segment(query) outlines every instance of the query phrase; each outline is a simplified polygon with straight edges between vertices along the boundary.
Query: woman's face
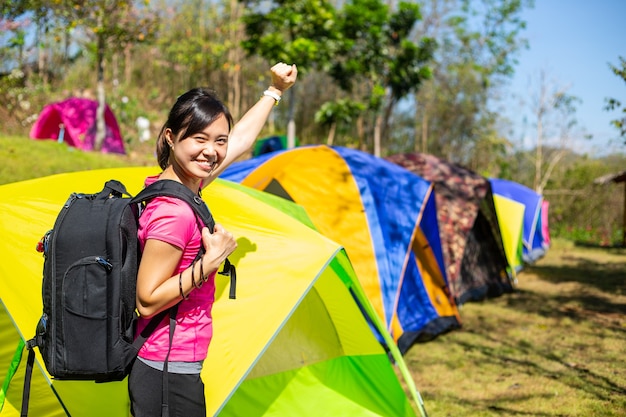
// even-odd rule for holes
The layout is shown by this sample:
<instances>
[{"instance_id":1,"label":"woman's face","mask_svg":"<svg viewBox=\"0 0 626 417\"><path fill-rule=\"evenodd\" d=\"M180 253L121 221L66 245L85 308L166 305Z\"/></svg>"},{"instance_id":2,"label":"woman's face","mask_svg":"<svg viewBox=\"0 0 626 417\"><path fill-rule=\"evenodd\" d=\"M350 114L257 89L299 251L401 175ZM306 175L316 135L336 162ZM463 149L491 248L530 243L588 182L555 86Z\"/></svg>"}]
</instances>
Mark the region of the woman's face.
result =
<instances>
[{"instance_id":1,"label":"woman's face","mask_svg":"<svg viewBox=\"0 0 626 417\"><path fill-rule=\"evenodd\" d=\"M178 165L187 176L198 179L205 179L221 164L226 155L228 144L229 124L227 119L223 114L216 119L202 131L183 138L177 138L171 150L174 158L173 163Z\"/></svg>"}]
</instances>

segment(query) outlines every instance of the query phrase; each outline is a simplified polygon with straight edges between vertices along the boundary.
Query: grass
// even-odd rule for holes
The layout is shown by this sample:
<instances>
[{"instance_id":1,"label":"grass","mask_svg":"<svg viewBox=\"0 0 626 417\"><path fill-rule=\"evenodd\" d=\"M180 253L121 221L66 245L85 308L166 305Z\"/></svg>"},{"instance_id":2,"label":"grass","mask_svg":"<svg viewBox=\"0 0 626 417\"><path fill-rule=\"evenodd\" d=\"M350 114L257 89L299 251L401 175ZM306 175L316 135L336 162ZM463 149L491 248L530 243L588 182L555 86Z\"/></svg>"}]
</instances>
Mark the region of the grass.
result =
<instances>
[{"instance_id":1,"label":"grass","mask_svg":"<svg viewBox=\"0 0 626 417\"><path fill-rule=\"evenodd\" d=\"M144 148L134 150L127 155L103 154L99 152L84 152L52 140L33 140L28 138L15 136L0 136L0 160L4 163L0 164L0 184L4 184L29 179L41 177L63 172L72 172L93 169L143 165L143 166L156 165L156 159L153 155L153 144L148 145Z\"/></svg>"},{"instance_id":2,"label":"grass","mask_svg":"<svg viewBox=\"0 0 626 417\"><path fill-rule=\"evenodd\" d=\"M626 416L626 253L625 249L601 249L577 247L566 241L555 241L544 258L520 273L516 292L478 303L469 303L461 307L463 329L440 336L432 342L413 346L404 356L423 398L428 416L568 416Z\"/></svg>"},{"instance_id":3,"label":"grass","mask_svg":"<svg viewBox=\"0 0 626 417\"><path fill-rule=\"evenodd\" d=\"M404 356L430 417L545 416L576 417L603 416L626 416L626 249L578 247L568 241L555 241L545 257L520 273L516 292L482 302L465 304L460 311L464 328L441 336L431 342L415 345ZM65 172L111 167L155 164L152 143L123 156L78 151L53 141L33 141L26 137L0 137L0 184Z\"/></svg>"}]
</instances>

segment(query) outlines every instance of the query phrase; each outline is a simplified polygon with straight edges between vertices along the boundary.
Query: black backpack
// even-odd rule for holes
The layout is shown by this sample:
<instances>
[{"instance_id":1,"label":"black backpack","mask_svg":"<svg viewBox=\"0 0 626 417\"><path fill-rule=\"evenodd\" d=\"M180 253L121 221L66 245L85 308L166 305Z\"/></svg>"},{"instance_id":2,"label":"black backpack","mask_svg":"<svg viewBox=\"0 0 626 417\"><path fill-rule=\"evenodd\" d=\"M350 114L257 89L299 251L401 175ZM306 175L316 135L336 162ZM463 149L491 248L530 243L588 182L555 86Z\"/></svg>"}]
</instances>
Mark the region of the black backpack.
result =
<instances>
[{"instance_id":1,"label":"black backpack","mask_svg":"<svg viewBox=\"0 0 626 417\"><path fill-rule=\"evenodd\" d=\"M39 347L47 372L56 379L75 380L91 380L97 382L120 381L127 376L141 346L150 334L169 312L170 318L170 338L173 333L177 306L160 313L151 320L145 330L134 340L138 316L135 303L136 283L140 254L137 232L138 217L145 202L159 196L175 197L187 202L212 234L215 223L204 201L181 183L170 180L159 180L144 189L133 199L121 182L112 180L106 182L103 190L96 194L73 193L62 208L51 231L44 236L40 245L44 255L42 294L43 298L43 314L37 326L35 337L26 343L29 350L22 405L22 416L27 414L31 377L34 360L34 347ZM227 259L220 274L230 275L230 298L235 298L235 268ZM167 358L163 372L167 373ZM204 253L202 245L198 258Z\"/></svg>"}]
</instances>

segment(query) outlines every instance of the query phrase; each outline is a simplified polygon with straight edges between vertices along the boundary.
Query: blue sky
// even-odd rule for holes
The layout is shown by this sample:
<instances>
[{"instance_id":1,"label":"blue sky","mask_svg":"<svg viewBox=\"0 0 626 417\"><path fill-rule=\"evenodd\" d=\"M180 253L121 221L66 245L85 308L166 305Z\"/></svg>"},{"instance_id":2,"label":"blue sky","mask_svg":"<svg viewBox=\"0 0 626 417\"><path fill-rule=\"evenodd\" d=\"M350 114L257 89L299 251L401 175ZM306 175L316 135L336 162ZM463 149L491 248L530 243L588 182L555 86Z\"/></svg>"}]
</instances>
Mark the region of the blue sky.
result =
<instances>
[{"instance_id":1,"label":"blue sky","mask_svg":"<svg viewBox=\"0 0 626 417\"><path fill-rule=\"evenodd\" d=\"M626 153L626 146L617 137L617 130L610 125L610 120L617 118L620 112L608 112L604 110L606 96L620 99L626 106L626 83L612 72L607 64L618 65L620 56L626 59L626 0L535 0L535 7L524 12L523 19L528 23L524 35L528 40L530 48L521 52L511 85L512 93L518 97L528 96L529 85L537 85L540 71L544 71L553 84L562 87L570 86L568 93L583 100L577 107L576 117L580 126L588 133L593 135L593 141L577 141L576 149L598 155L613 152ZM509 108L509 117L517 117L519 123L519 108L512 104Z\"/></svg>"}]
</instances>

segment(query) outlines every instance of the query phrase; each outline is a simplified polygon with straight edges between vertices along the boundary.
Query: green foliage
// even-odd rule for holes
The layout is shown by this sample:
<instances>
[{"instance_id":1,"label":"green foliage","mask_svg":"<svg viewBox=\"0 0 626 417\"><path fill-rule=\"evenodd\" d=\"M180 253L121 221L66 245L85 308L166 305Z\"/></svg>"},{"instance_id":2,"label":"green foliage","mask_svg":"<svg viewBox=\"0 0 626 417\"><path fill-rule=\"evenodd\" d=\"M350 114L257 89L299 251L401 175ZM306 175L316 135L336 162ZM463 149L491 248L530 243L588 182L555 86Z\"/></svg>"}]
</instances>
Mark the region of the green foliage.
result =
<instances>
[{"instance_id":1,"label":"green foliage","mask_svg":"<svg viewBox=\"0 0 626 417\"><path fill-rule=\"evenodd\" d=\"M300 143L321 143L333 128L336 144L370 150L377 121L388 120L383 153L420 150L423 131L427 152L457 162L486 176L499 176L533 186L533 151L513 152L511 133L503 133L501 115L492 104L514 66L517 52L526 45L522 35L525 24L519 17L530 2L519 0L447 0L387 3L376 0L358 0L335 3L319 0L254 0L238 3L209 0L160 0L150 3L118 0L117 5L103 58L105 98L118 120L127 147L145 161L152 162L153 142L139 143L135 123L140 115L150 119L153 139L177 96L190 87L205 85L214 88L238 114L255 103L268 82L266 64L280 60L297 63L301 75L293 93L276 108L264 134L284 134L291 105ZM43 105L77 94L94 97L98 48L96 33L105 33L88 25L101 3L64 0L16 0L0 3L4 33L0 31L0 122L2 132L26 136ZM557 235L572 236L591 227L593 239L610 239L621 230L621 185L591 186L593 178L624 169L624 157L618 155L616 160L602 159L597 162L568 151L546 185L545 196L551 204L551 225ZM83 155L55 143L24 140L25 145L46 146L52 160L33 158L38 167L25 169L22 174L40 174L39 168L68 159L78 168L98 165L70 160L74 155ZM22 170L21 166L3 169L3 180ZM543 126L556 138L559 126L551 122ZM543 149L547 161L558 149L551 144ZM620 77L625 63L621 58L613 73ZM13 144L0 143L6 152L17 152ZM99 162L113 156L93 154ZM613 99L615 111L625 100ZM12 162L11 153L1 153L2 157ZM401 95L409 89L415 100ZM129 156L121 161L137 162ZM76 5L80 10L65 10ZM46 60L34 60L41 54Z\"/></svg>"},{"instance_id":2,"label":"green foliage","mask_svg":"<svg viewBox=\"0 0 626 417\"><path fill-rule=\"evenodd\" d=\"M251 0L245 2L246 10L243 19L246 31L246 38L241 44L249 55L256 54L268 60L282 60L288 62L296 62L304 73L315 69L326 70L338 86L355 101L360 101L374 117L386 106L388 115L395 103L411 91L415 91L423 80L430 76L430 70L426 65L432 55L436 43L426 39L418 44L408 38L420 16L419 7L416 3L400 2L394 12L380 0L353 0L343 4L339 11L323 0L294 1L290 0L267 2ZM322 113L329 112L328 106Z\"/></svg>"},{"instance_id":3,"label":"green foliage","mask_svg":"<svg viewBox=\"0 0 626 417\"><path fill-rule=\"evenodd\" d=\"M180 2L176 14L160 21L159 34L156 42L166 62L171 63L166 70L176 81L177 91L180 92L204 84L212 72L219 70L222 63L226 61L226 55L228 51L227 35L220 24L219 10L216 4L210 1L200 0L195 0L191 2ZM184 68L184 77L178 76Z\"/></svg>"},{"instance_id":4,"label":"green foliage","mask_svg":"<svg viewBox=\"0 0 626 417\"><path fill-rule=\"evenodd\" d=\"M155 32L156 16L149 13L144 6L146 1L118 0L95 0L88 2L80 0L56 0L51 8L54 15L68 22L70 28L82 27L86 29L85 33L94 35L100 42L104 41L105 44L117 45L143 41L153 36Z\"/></svg>"},{"instance_id":5,"label":"green foliage","mask_svg":"<svg viewBox=\"0 0 626 417\"><path fill-rule=\"evenodd\" d=\"M601 228L603 229L594 228L593 226L577 227L567 226L562 223L561 224L557 224L553 231L554 236L569 240L581 244L605 247L620 247L622 244L622 231L617 228L609 229Z\"/></svg>"},{"instance_id":6,"label":"green foliage","mask_svg":"<svg viewBox=\"0 0 626 417\"><path fill-rule=\"evenodd\" d=\"M340 100L324 103L316 113L315 118L316 123L319 123L327 126L334 123L342 123L348 125L354 122L358 116L364 109L364 104L347 99L340 99Z\"/></svg>"},{"instance_id":7,"label":"green foliage","mask_svg":"<svg viewBox=\"0 0 626 417\"><path fill-rule=\"evenodd\" d=\"M0 95L8 105L0 111L0 116L13 122L5 132L19 132L19 125L28 126L33 123L39 110L49 102L63 99L83 89L96 90L96 83L102 83L97 91L104 91L104 63L107 58L132 44L138 44L152 38L157 20L148 10L146 1L110 0L98 0L87 2L76 0L20 0L2 8L3 16L14 26L19 21L30 36L24 38L18 30L4 40L9 48L0 46L0 53L9 52L19 44L19 53L8 54L5 66L13 73L27 74L19 85L11 85L0 78ZM103 138L103 129L97 130L96 147ZM80 73L85 63L91 67L87 75ZM69 67L76 63L73 71L68 71Z\"/></svg>"},{"instance_id":8,"label":"green foliage","mask_svg":"<svg viewBox=\"0 0 626 417\"><path fill-rule=\"evenodd\" d=\"M27 83L26 75L21 69L13 68L8 75L0 78L0 100L3 104L0 108L0 117L3 121L3 131L6 133L16 133L22 131L24 125L29 125L36 120L37 112L42 108L49 93L49 88L39 82L32 86Z\"/></svg>"},{"instance_id":9,"label":"green foliage","mask_svg":"<svg viewBox=\"0 0 626 417\"><path fill-rule=\"evenodd\" d=\"M399 46L396 58L390 61L389 70L389 79L388 83L392 91L392 96L397 100L405 96L408 92L417 90L423 80L430 79L432 74L430 68L425 65L431 58L435 48L435 42L431 39L424 39L419 46L405 38Z\"/></svg>"},{"instance_id":10,"label":"green foliage","mask_svg":"<svg viewBox=\"0 0 626 417\"><path fill-rule=\"evenodd\" d=\"M410 35L415 23L422 18L419 7L416 3L410 3L403 1L401 1L398 6L398 11L391 16L389 20L388 27L389 36L391 37L392 41L398 42L406 38Z\"/></svg>"},{"instance_id":11,"label":"green foliage","mask_svg":"<svg viewBox=\"0 0 626 417\"><path fill-rule=\"evenodd\" d=\"M334 51L332 47L337 38L335 23L335 8L325 0L286 0L267 2L259 0L246 0L243 20L247 37L242 43L244 50L250 55L255 54L264 58L271 62L281 61L298 63L299 71L306 73L312 69L323 67L331 58Z\"/></svg>"},{"instance_id":12,"label":"green foliage","mask_svg":"<svg viewBox=\"0 0 626 417\"><path fill-rule=\"evenodd\" d=\"M425 82L415 98L418 119L414 127L417 136L422 135L422 143L427 147L417 150L451 158L466 165L487 169L481 163L486 162L490 166L497 164L503 154L492 154L493 161L485 161L484 148L481 144L485 139L503 135L495 133L501 129L502 123L501 117L494 109L494 105L503 85L512 74L517 55L527 44L522 34L526 24L520 17L525 8L532 6L532 2L520 0L441 0L424 3L422 10L426 24L419 31L425 34L435 33L438 47L434 54L433 77Z\"/></svg>"},{"instance_id":13,"label":"green foliage","mask_svg":"<svg viewBox=\"0 0 626 417\"><path fill-rule=\"evenodd\" d=\"M620 172L626 162L626 157L613 156L597 160L578 158L574 161L565 164L547 185L544 196L550 203L550 225L554 235L577 241L602 245L614 245L621 241L623 221L624 199L623 184L609 184L601 185L593 183L595 179L605 175Z\"/></svg>"},{"instance_id":14,"label":"green foliage","mask_svg":"<svg viewBox=\"0 0 626 417\"><path fill-rule=\"evenodd\" d=\"M330 74L342 89L352 92L354 84L365 85L364 95L370 94L375 87L391 88L391 102L396 102L411 91L416 91L424 78L430 77L430 70L426 65L431 58L435 48L435 42L431 39L423 39L417 44L408 38L421 16L417 4L404 2L400 2L397 11L390 13L388 7L378 0L354 0L345 4L339 14L339 31L342 35L339 53L331 66Z\"/></svg>"}]
</instances>

